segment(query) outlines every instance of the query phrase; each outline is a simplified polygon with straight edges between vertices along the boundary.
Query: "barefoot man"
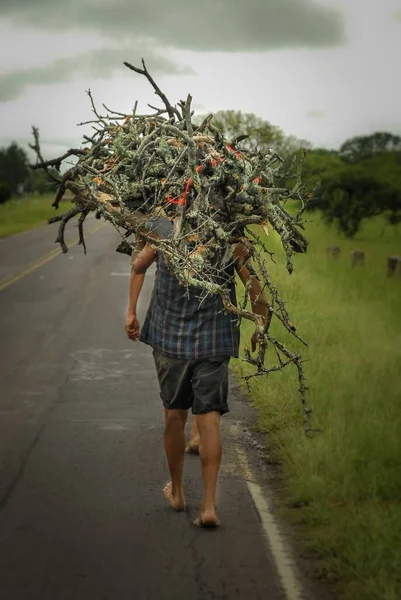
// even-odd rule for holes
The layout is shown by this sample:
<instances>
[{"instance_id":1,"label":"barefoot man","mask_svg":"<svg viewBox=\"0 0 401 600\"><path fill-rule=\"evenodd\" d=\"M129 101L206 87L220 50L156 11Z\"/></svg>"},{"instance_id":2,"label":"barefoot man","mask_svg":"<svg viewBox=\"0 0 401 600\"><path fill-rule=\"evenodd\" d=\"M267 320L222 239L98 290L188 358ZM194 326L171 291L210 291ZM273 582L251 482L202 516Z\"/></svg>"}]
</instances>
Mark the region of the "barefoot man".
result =
<instances>
[{"instance_id":1,"label":"barefoot man","mask_svg":"<svg viewBox=\"0 0 401 600\"><path fill-rule=\"evenodd\" d=\"M189 446L195 451L199 448L204 489L199 516L194 523L199 526L217 527L220 523L216 510L216 489L222 453L220 416L228 412L228 366L230 357L238 357L239 341L239 329L235 315L224 312L221 298L217 295L209 295L200 302L198 289L184 290L174 275L167 267L162 255L157 253L148 242L133 260L126 327L127 336L132 340L139 340L153 348L153 353L165 414L164 446L171 480L164 488L164 495L174 510L181 511L186 509L186 503L183 485L183 472L185 449L185 427L188 410L192 410L194 417ZM250 297L253 312L269 319L267 304L258 279L251 276L251 264L244 246L238 245L233 248L233 260L227 267L227 273L230 277L230 294L232 303L236 305L235 278L234 267L245 286L250 279ZM155 260L157 267L153 291L145 321L141 329L136 315L138 299L147 269ZM257 337L255 332L251 340L252 351L256 349Z\"/></svg>"}]
</instances>

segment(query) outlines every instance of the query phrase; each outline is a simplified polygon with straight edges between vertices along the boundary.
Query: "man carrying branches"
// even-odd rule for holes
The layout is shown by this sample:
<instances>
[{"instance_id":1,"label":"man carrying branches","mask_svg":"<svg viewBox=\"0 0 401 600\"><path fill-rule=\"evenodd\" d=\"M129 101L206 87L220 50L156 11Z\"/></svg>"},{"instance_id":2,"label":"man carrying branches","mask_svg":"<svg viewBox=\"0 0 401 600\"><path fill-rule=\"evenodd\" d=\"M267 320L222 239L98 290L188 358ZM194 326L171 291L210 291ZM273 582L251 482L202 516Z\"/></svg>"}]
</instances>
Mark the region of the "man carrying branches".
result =
<instances>
[{"instance_id":1,"label":"man carrying branches","mask_svg":"<svg viewBox=\"0 0 401 600\"><path fill-rule=\"evenodd\" d=\"M192 409L195 425L199 432L199 449L204 489L199 516L194 522L195 526L216 527L221 523L216 511L216 490L222 452L220 416L228 412L228 365L231 356L238 357L239 341L239 327L236 315L225 311L221 296L211 293L200 299L200 291L192 287L185 289L168 267L162 254L157 252L148 242L134 259L130 282L129 305L126 322L126 333L132 341L140 340L152 347L165 415L165 428L164 445L171 479L162 492L174 510L181 511L187 509L183 485L183 472L185 448L185 426L188 410ZM241 244L234 246L232 257L222 274L222 278L227 278L231 302L236 307L235 270L248 290L253 312L260 317L265 325L271 317L259 280L254 273L247 249ZM137 303L147 269L157 260L157 269L153 292L144 324L141 330L136 314ZM256 351L258 336L256 330L251 339L251 349Z\"/></svg>"},{"instance_id":2,"label":"man carrying branches","mask_svg":"<svg viewBox=\"0 0 401 600\"><path fill-rule=\"evenodd\" d=\"M38 129L33 127L34 143L31 147L37 156L36 168L42 168L59 186L53 206L57 210L66 190L72 194L74 207L49 219L49 223L59 222L57 241L66 254L65 227L71 219L78 217L79 242L85 250L84 221L91 212L113 225L124 238L117 250L131 254L134 246L126 241L132 234L150 243L144 246L134 265L130 286L130 304L126 326L128 337L152 345L166 416L165 446L171 478L163 493L177 511L185 508L182 475L185 448L184 429L187 412L191 407L194 417L190 446L195 444L196 427L199 431L202 468L205 490L197 525L219 525L215 504L216 485L221 455L219 417L227 411L228 365L231 356L238 357L239 319L245 318L256 324L251 349L259 345L257 357L245 348L245 361L255 369L243 378L248 384L253 377L266 376L294 364L297 369L305 433L311 433L302 358L269 332L270 316L274 315L285 331L306 346L292 322L271 276L266 261L274 257L269 248L268 229L278 235L286 258L286 270L293 272L293 253L305 253L309 244L301 231L304 227L303 217L310 195L301 179L303 150L287 170L286 161L273 150L261 151L255 147L242 151L237 146L245 138L227 139L214 123L210 114L199 124L193 122L192 96L173 106L158 86L142 61L142 68L123 63L131 70L147 78L165 108L150 107L152 114L139 114L136 103L131 113L113 111L103 104L106 114L100 114L88 89L93 117L80 125L90 125L94 133L83 137L83 147L72 149L60 157L45 162L40 146ZM147 316L141 332L136 316L136 307L146 270L155 259L158 263L156 281ZM235 304L235 270L247 287L243 306ZM265 359L267 343L275 350L277 362L268 366ZM69 170L61 174L61 163L72 155L78 159ZM287 201L296 202L297 212L286 209ZM272 306L267 306L263 293L267 288ZM249 257L254 260L262 285L256 276ZM245 310L249 296L252 310Z\"/></svg>"}]
</instances>

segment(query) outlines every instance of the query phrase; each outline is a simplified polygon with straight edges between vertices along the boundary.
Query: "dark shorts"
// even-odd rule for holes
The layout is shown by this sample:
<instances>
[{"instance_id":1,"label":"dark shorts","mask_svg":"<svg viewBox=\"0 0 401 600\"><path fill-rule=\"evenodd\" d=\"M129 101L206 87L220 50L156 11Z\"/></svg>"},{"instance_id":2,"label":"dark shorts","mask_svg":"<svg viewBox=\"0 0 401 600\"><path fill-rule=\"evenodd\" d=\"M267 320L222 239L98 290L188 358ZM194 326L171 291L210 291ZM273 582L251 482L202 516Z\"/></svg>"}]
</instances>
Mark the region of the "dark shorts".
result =
<instances>
[{"instance_id":1,"label":"dark shorts","mask_svg":"<svg viewBox=\"0 0 401 600\"><path fill-rule=\"evenodd\" d=\"M187 410L192 409L193 414L202 414L214 411L224 414L229 411L227 400L228 396L228 372L229 356L218 356L195 360L169 358L157 350L153 352L163 406L167 409L180 409Z\"/></svg>"}]
</instances>

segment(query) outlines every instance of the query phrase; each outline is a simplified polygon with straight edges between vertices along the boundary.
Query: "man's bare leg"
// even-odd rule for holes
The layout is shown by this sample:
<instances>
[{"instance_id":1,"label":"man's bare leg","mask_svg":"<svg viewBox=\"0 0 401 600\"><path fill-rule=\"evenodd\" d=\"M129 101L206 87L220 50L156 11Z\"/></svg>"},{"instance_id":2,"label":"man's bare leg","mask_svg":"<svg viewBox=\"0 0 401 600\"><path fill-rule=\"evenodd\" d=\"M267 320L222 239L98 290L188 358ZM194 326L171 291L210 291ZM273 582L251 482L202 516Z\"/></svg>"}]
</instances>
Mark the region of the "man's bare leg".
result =
<instances>
[{"instance_id":1,"label":"man's bare leg","mask_svg":"<svg viewBox=\"0 0 401 600\"><path fill-rule=\"evenodd\" d=\"M199 432L197 424L196 417L192 416L192 423L190 432L189 437L189 441L186 447L185 452L190 453L199 454L199 447L200 439Z\"/></svg>"},{"instance_id":2,"label":"man's bare leg","mask_svg":"<svg viewBox=\"0 0 401 600\"><path fill-rule=\"evenodd\" d=\"M204 493L199 517L194 523L198 525L208 527L215 527L219 525L220 521L216 512L216 492L218 475L222 456L222 447L220 425L220 412L213 411L208 413L196 416L197 425L199 430L200 438L200 444L199 448L204 488Z\"/></svg>"},{"instance_id":3,"label":"man's bare leg","mask_svg":"<svg viewBox=\"0 0 401 600\"><path fill-rule=\"evenodd\" d=\"M164 441L165 449L171 480L165 487L163 491L166 498L174 510L181 511L186 509L186 503L183 488L183 472L185 448L185 425L187 418L187 410L169 410L165 409L165 432Z\"/></svg>"}]
</instances>

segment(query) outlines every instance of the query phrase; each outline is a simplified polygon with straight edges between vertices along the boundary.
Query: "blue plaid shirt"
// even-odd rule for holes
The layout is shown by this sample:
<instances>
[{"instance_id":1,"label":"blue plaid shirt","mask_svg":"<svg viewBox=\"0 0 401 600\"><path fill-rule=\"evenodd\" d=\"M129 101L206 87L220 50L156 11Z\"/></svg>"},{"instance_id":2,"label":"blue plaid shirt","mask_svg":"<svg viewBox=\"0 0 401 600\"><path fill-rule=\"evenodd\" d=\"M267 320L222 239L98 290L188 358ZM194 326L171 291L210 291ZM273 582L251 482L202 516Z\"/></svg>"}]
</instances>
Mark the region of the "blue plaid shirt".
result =
<instances>
[{"instance_id":1,"label":"blue plaid shirt","mask_svg":"<svg viewBox=\"0 0 401 600\"><path fill-rule=\"evenodd\" d=\"M140 341L158 350L167 356L172 358L192 360L220 355L238 357L239 341L240 334L238 324L238 320L235 315L224 312L222 298L217 295L208 295L202 298L203 291L193 287L187 289L180 285L179 281L167 267L161 255L158 255L155 282L147 314L140 335ZM234 265L230 265L226 270L230 277L230 295L232 303L236 306L236 297L234 273Z\"/></svg>"}]
</instances>

